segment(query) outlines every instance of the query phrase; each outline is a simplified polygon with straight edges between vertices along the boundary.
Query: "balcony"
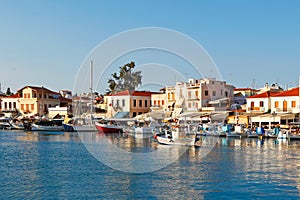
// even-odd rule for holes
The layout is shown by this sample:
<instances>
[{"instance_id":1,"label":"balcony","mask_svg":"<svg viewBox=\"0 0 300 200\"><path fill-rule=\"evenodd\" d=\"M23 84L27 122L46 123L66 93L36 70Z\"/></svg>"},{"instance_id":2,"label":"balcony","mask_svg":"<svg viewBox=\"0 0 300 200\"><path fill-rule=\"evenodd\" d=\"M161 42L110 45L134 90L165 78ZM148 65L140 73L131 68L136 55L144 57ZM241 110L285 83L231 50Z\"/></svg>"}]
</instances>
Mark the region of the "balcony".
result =
<instances>
[{"instance_id":1,"label":"balcony","mask_svg":"<svg viewBox=\"0 0 300 200\"><path fill-rule=\"evenodd\" d=\"M248 107L247 110L251 112L264 112L266 110L265 107Z\"/></svg>"}]
</instances>

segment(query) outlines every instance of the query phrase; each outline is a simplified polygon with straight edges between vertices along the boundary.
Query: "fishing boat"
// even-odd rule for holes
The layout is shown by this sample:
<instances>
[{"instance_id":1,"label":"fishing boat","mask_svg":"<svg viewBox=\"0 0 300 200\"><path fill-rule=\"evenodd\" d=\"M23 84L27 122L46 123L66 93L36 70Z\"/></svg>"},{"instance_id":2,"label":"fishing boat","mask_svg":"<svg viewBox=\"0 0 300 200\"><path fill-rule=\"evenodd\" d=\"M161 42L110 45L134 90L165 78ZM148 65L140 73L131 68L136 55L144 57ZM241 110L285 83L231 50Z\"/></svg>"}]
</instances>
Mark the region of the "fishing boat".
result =
<instances>
[{"instance_id":1,"label":"fishing boat","mask_svg":"<svg viewBox=\"0 0 300 200\"><path fill-rule=\"evenodd\" d=\"M300 135L292 134L294 133L289 133L288 135L288 139L291 140L300 140Z\"/></svg>"},{"instance_id":2,"label":"fishing boat","mask_svg":"<svg viewBox=\"0 0 300 200\"><path fill-rule=\"evenodd\" d=\"M115 121L111 120L103 120L100 122L95 122L95 125L94 125L99 132L104 133L122 133L123 131L123 127L118 125L117 124Z\"/></svg>"},{"instance_id":3,"label":"fishing boat","mask_svg":"<svg viewBox=\"0 0 300 200\"><path fill-rule=\"evenodd\" d=\"M0 120L0 129L11 129L10 119L11 121L11 119L7 117L1 117Z\"/></svg>"},{"instance_id":4,"label":"fishing boat","mask_svg":"<svg viewBox=\"0 0 300 200\"><path fill-rule=\"evenodd\" d=\"M63 120L64 119L57 119L47 120L43 119L41 120L40 120L31 124L31 131L63 131L64 129L62 124Z\"/></svg>"},{"instance_id":5,"label":"fishing boat","mask_svg":"<svg viewBox=\"0 0 300 200\"><path fill-rule=\"evenodd\" d=\"M172 130L168 127L164 129L163 133L159 134L156 134L154 137L159 144L168 145L173 145L190 146L194 146L196 141L196 138L194 137L185 137L181 135L183 134L179 132L179 127L172 128Z\"/></svg>"},{"instance_id":6,"label":"fishing boat","mask_svg":"<svg viewBox=\"0 0 300 200\"><path fill-rule=\"evenodd\" d=\"M15 119L10 121L11 129L14 130L24 130L25 128L23 122Z\"/></svg>"}]
</instances>

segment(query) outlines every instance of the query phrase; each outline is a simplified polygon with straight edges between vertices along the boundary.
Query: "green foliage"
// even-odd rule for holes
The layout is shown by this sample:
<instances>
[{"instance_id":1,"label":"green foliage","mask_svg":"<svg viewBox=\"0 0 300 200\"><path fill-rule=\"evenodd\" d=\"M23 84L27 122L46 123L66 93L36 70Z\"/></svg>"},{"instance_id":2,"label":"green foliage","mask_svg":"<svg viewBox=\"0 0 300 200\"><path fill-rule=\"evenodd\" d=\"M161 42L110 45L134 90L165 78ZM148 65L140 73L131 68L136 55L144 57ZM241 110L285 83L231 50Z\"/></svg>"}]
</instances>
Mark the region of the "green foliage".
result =
<instances>
[{"instance_id":1,"label":"green foliage","mask_svg":"<svg viewBox=\"0 0 300 200\"><path fill-rule=\"evenodd\" d=\"M142 81L142 78L141 71L132 72L135 66L135 64L134 62L130 62L121 67L119 67L119 75L116 73L111 74L111 78L108 81L109 88L107 89L107 93L110 94L110 93L114 93L126 90L135 90L138 85L141 85Z\"/></svg>"},{"instance_id":2,"label":"green foliage","mask_svg":"<svg viewBox=\"0 0 300 200\"><path fill-rule=\"evenodd\" d=\"M8 86L6 93L7 96L9 96L13 94Z\"/></svg>"}]
</instances>

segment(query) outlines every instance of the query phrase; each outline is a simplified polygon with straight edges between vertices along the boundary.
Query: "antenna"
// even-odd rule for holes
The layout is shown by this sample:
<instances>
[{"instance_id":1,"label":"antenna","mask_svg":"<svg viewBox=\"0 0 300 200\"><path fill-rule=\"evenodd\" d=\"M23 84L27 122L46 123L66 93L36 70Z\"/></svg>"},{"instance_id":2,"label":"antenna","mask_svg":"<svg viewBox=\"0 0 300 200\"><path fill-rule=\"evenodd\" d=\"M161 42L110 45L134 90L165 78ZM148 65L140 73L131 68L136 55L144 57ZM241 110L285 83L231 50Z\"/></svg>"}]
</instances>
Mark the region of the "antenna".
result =
<instances>
[{"instance_id":1,"label":"antenna","mask_svg":"<svg viewBox=\"0 0 300 200\"><path fill-rule=\"evenodd\" d=\"M255 85L256 83L255 79L252 79L252 81L251 85L252 89L255 89Z\"/></svg>"}]
</instances>

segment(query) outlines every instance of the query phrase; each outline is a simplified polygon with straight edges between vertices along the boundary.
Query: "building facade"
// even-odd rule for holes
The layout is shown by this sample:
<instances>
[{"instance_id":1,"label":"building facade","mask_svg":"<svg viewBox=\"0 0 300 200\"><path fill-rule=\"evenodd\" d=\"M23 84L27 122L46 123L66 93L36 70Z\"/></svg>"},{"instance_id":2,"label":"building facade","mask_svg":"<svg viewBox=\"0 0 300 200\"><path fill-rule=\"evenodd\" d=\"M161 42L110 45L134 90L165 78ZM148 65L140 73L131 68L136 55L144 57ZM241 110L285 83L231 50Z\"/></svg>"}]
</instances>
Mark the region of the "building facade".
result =
<instances>
[{"instance_id":1,"label":"building facade","mask_svg":"<svg viewBox=\"0 0 300 200\"><path fill-rule=\"evenodd\" d=\"M131 118L141 114L146 113L150 111L151 103L151 95L155 93L152 92L142 91L126 90L124 91L113 94L107 95L104 98L104 102L106 105L107 111L107 115L110 117L114 116L117 112L127 112Z\"/></svg>"},{"instance_id":2,"label":"building facade","mask_svg":"<svg viewBox=\"0 0 300 200\"><path fill-rule=\"evenodd\" d=\"M48 109L49 107L53 107L60 106L60 101L61 95L58 93L50 90L44 87L26 86L17 91L17 92L19 96L18 101L19 99L18 105L19 103L19 110L24 113L29 113L35 115L35 114L40 115L44 115L48 113Z\"/></svg>"}]
</instances>

